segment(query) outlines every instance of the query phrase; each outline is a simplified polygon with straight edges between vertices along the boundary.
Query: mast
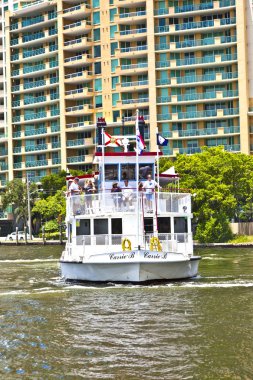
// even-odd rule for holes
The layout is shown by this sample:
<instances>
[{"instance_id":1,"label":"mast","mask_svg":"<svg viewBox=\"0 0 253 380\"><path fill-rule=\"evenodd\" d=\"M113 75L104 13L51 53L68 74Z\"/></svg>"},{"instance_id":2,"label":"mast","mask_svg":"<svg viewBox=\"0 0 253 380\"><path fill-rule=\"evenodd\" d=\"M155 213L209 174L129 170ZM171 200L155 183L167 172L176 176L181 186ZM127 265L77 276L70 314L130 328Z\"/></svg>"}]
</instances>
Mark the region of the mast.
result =
<instances>
[{"instance_id":1,"label":"mast","mask_svg":"<svg viewBox=\"0 0 253 380\"><path fill-rule=\"evenodd\" d=\"M139 111L137 108L136 115L136 186L137 204L137 241L138 249L140 249L140 235L139 237L140 222L139 217L140 219L140 212L139 193L139 185L138 187L139 179L139 150L138 145L139 127Z\"/></svg>"}]
</instances>

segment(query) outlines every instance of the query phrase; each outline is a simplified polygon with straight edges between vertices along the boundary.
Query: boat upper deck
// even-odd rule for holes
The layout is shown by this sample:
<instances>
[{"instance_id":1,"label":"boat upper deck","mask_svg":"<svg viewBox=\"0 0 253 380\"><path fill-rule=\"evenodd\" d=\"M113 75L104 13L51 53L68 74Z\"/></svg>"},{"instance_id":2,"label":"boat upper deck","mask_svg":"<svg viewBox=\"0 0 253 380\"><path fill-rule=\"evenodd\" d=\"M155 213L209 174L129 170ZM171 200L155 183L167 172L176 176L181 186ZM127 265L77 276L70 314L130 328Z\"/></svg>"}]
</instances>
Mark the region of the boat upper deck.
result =
<instances>
[{"instance_id":1,"label":"boat upper deck","mask_svg":"<svg viewBox=\"0 0 253 380\"><path fill-rule=\"evenodd\" d=\"M83 194L71 196L67 198L67 219L77 215L80 217L90 215L96 216L129 213L136 214L137 210L137 199L139 199L139 212L145 215L166 214L179 214L179 216L189 216L191 213L191 195L187 193L156 192L150 193L152 194L143 191L139 192L135 190L132 190L125 195L123 188L121 192L115 193L107 192L89 195Z\"/></svg>"}]
</instances>

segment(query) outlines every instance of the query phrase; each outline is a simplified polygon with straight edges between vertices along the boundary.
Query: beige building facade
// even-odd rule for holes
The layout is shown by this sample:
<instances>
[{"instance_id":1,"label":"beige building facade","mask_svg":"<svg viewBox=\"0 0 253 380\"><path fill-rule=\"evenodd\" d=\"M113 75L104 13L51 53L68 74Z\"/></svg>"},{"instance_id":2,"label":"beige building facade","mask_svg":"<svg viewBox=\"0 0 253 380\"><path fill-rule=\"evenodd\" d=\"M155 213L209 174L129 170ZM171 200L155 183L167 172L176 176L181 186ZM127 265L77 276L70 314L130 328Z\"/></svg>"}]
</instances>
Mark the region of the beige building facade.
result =
<instances>
[{"instance_id":1,"label":"beige building facade","mask_svg":"<svg viewBox=\"0 0 253 380\"><path fill-rule=\"evenodd\" d=\"M144 117L146 124L145 139L150 150L156 150L156 129L169 140L168 146L163 148L164 154L174 158L178 152L190 154L200 151L201 147L223 145L227 151L251 154L253 150L253 49L252 5L250 0L180 0L176 1L136 0L39 0L35 1L9 1L3 10L4 16L5 65L6 75L0 73L6 80L6 96L7 112L2 124L0 112L1 145L0 170L0 181L1 187L14 178L23 178L28 174L31 180L38 181L47 174L69 168L87 170L92 167L96 138L96 121L98 117L105 117L108 127L108 132L114 135L133 134L136 110Z\"/></svg>"}]
</instances>

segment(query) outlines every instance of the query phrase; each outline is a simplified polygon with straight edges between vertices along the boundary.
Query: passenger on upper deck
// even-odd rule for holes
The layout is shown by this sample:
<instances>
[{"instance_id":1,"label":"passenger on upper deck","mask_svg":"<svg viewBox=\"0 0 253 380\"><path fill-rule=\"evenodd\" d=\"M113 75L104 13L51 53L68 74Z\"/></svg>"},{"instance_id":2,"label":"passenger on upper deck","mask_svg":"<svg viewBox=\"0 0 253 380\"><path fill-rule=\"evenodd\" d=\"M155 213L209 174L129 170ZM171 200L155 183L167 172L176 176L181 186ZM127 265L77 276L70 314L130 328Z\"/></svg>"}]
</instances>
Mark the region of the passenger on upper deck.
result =
<instances>
[{"instance_id":1,"label":"passenger on upper deck","mask_svg":"<svg viewBox=\"0 0 253 380\"><path fill-rule=\"evenodd\" d=\"M153 196L154 193L156 188L159 186L159 188L161 188L155 180L152 180L152 178L150 174L147 177L147 181L144 183L143 188L143 189L146 193L147 208L148 208L147 212L152 212L152 205L154 197Z\"/></svg>"},{"instance_id":2,"label":"passenger on upper deck","mask_svg":"<svg viewBox=\"0 0 253 380\"><path fill-rule=\"evenodd\" d=\"M71 196L75 195L79 195L80 194L82 190L80 186L79 185L79 179L77 176L75 179L74 177L74 181L71 184L69 188L69 189Z\"/></svg>"},{"instance_id":3,"label":"passenger on upper deck","mask_svg":"<svg viewBox=\"0 0 253 380\"><path fill-rule=\"evenodd\" d=\"M86 210L91 213L93 213L92 204L92 193L93 195L96 191L96 189L92 180L88 180L88 181L85 186L84 189L86 196L85 195L86 206Z\"/></svg>"},{"instance_id":4,"label":"passenger on upper deck","mask_svg":"<svg viewBox=\"0 0 253 380\"><path fill-rule=\"evenodd\" d=\"M113 183L111 191L113 199L114 205L117 208L115 209L120 209L122 205L122 191L120 187L118 186L118 182L114 182L116 183Z\"/></svg>"},{"instance_id":5,"label":"passenger on upper deck","mask_svg":"<svg viewBox=\"0 0 253 380\"><path fill-rule=\"evenodd\" d=\"M132 205L133 193L133 189L129 187L129 182L126 178L126 180L124 180L124 187L122 189L122 195L123 203L124 207L128 210Z\"/></svg>"}]
</instances>

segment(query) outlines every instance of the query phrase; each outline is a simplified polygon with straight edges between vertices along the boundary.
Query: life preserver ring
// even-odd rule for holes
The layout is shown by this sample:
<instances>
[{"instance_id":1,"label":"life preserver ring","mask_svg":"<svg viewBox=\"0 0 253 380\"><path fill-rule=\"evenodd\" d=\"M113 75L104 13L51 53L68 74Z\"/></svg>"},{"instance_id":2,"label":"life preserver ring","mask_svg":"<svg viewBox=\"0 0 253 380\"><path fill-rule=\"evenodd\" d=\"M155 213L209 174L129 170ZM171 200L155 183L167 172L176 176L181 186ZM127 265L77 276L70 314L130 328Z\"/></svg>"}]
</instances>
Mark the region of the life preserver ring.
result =
<instances>
[{"instance_id":1,"label":"life preserver ring","mask_svg":"<svg viewBox=\"0 0 253 380\"><path fill-rule=\"evenodd\" d=\"M153 251L162 251L162 246L159 239L156 237L152 237L150 240L150 250Z\"/></svg>"},{"instance_id":2,"label":"life preserver ring","mask_svg":"<svg viewBox=\"0 0 253 380\"><path fill-rule=\"evenodd\" d=\"M131 241L127 238L124 238L122 242L122 250L125 251L131 251L132 249L131 245Z\"/></svg>"}]
</instances>

